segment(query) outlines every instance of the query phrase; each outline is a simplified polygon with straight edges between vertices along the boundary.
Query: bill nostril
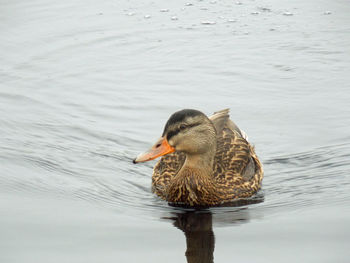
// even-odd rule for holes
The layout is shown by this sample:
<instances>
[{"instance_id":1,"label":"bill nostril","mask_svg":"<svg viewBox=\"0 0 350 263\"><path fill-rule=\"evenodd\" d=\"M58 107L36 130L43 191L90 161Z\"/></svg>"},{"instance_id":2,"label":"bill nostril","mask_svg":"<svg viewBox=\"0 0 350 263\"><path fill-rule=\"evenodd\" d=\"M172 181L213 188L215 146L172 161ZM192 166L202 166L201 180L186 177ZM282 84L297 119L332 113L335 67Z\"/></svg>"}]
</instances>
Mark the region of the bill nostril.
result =
<instances>
[{"instance_id":1,"label":"bill nostril","mask_svg":"<svg viewBox=\"0 0 350 263\"><path fill-rule=\"evenodd\" d=\"M156 146L156 148L160 147L161 145L159 142Z\"/></svg>"}]
</instances>

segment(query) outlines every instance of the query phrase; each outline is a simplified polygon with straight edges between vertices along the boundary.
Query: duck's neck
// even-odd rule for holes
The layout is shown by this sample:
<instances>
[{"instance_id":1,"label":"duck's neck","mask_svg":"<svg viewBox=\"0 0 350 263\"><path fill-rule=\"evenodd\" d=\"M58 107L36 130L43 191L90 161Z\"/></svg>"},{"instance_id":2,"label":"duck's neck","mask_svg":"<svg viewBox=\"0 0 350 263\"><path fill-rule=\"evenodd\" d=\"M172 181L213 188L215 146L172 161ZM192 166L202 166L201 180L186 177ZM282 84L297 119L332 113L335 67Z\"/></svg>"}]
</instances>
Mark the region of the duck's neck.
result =
<instances>
[{"instance_id":1,"label":"duck's neck","mask_svg":"<svg viewBox=\"0 0 350 263\"><path fill-rule=\"evenodd\" d=\"M188 154L187 153L185 162L182 168L179 172L178 175L182 175L181 174L185 169L189 168L198 171L198 173L206 174L207 175L211 175L213 170L214 157L214 153L211 151L210 151L200 154Z\"/></svg>"}]
</instances>

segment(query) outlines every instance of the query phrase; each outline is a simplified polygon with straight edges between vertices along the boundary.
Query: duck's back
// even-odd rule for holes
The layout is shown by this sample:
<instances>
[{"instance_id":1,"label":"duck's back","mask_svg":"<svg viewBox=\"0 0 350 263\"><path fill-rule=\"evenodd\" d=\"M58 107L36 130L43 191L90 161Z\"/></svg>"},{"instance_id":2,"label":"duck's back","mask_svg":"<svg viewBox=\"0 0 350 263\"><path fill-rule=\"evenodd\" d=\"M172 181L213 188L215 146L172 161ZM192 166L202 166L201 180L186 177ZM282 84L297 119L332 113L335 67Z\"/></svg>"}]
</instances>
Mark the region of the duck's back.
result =
<instances>
[{"instance_id":1,"label":"duck's back","mask_svg":"<svg viewBox=\"0 0 350 263\"><path fill-rule=\"evenodd\" d=\"M253 148L246 139L246 135L230 120L227 109L215 113L209 118L213 123L217 131L217 148L213 168L213 176L218 186L225 195L225 199L231 199L249 197L260 189L263 174L262 165L257 157ZM163 156L154 168L152 180L152 190L159 196L164 199L166 198L166 190L171 181L183 165L185 160L185 154L180 152L176 152Z\"/></svg>"},{"instance_id":2,"label":"duck's back","mask_svg":"<svg viewBox=\"0 0 350 263\"><path fill-rule=\"evenodd\" d=\"M260 189L263 176L263 171L261 163L255 153L254 149L242 135L235 130L233 130L229 127L225 127L222 131L222 135L218 136L217 149L214 161L213 176L222 189L227 192L228 199L242 198L249 197Z\"/></svg>"}]
</instances>

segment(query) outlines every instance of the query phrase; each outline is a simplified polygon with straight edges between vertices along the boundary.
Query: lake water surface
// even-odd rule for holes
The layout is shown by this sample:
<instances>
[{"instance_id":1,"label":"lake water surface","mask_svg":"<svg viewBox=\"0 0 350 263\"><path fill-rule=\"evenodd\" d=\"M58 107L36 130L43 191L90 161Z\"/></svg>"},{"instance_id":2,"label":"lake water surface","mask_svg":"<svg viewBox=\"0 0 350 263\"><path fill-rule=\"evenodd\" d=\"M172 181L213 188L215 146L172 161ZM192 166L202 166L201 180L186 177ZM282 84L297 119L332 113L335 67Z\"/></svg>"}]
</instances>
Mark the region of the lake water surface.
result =
<instances>
[{"instance_id":1,"label":"lake water surface","mask_svg":"<svg viewBox=\"0 0 350 263\"><path fill-rule=\"evenodd\" d=\"M0 2L0 168L0 262L277 262L349 262L350 226L350 4L347 0L328 1L322 0L301 1L253 0L154 1L120 0L92 1L13 0ZM194 211L170 207L151 193L151 174L155 161L134 166L132 159L151 145L160 136L166 121L172 113L183 108L196 108L209 115L220 109L230 108L232 118L248 135L264 165L265 173L262 190L254 199L236 206Z\"/></svg>"}]
</instances>

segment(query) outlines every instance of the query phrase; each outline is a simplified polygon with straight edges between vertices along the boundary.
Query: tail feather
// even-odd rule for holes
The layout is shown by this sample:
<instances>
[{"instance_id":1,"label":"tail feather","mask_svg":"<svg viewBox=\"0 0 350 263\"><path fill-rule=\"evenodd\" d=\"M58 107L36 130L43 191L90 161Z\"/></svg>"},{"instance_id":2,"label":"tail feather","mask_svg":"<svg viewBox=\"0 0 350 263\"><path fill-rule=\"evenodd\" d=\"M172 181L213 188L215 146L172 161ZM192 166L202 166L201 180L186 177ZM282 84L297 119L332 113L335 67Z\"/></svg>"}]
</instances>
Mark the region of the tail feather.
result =
<instances>
[{"instance_id":1,"label":"tail feather","mask_svg":"<svg viewBox=\"0 0 350 263\"><path fill-rule=\"evenodd\" d=\"M216 130L218 134L220 134L225 126L229 119L229 109L225 109L223 110L215 112L215 113L211 116L209 118L213 123Z\"/></svg>"},{"instance_id":2,"label":"tail feather","mask_svg":"<svg viewBox=\"0 0 350 263\"><path fill-rule=\"evenodd\" d=\"M233 121L229 119L229 109L224 109L216 112L211 116L209 118L213 123L216 129L218 134L220 134L225 126L226 125L231 129L234 131L238 132L242 137L248 141L248 137L246 133L239 128Z\"/></svg>"}]
</instances>

